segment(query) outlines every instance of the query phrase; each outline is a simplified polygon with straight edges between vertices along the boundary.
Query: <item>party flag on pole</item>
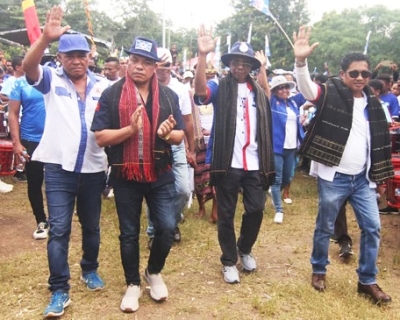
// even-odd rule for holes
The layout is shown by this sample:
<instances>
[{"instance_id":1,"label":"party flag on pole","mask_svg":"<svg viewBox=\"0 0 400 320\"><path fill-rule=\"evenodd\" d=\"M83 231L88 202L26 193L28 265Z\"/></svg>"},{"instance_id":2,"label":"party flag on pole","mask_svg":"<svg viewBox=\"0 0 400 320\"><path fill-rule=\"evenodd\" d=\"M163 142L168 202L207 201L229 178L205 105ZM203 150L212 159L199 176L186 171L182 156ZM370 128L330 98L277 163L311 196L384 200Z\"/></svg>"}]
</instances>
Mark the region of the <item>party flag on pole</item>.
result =
<instances>
[{"instance_id":1,"label":"party flag on pole","mask_svg":"<svg viewBox=\"0 0 400 320\"><path fill-rule=\"evenodd\" d=\"M274 17L270 11L269 8L269 0L250 0L250 4L258 10L274 19Z\"/></svg>"},{"instance_id":2,"label":"party flag on pole","mask_svg":"<svg viewBox=\"0 0 400 320\"><path fill-rule=\"evenodd\" d=\"M28 37L31 45L40 37L41 33L40 25L39 22L36 11L34 0L23 0L22 3L22 8L24 16Z\"/></svg>"},{"instance_id":3,"label":"party flag on pole","mask_svg":"<svg viewBox=\"0 0 400 320\"><path fill-rule=\"evenodd\" d=\"M247 40L247 44L248 42L250 45L251 41L252 29L253 24L251 21L249 28Z\"/></svg>"},{"instance_id":4,"label":"party flag on pole","mask_svg":"<svg viewBox=\"0 0 400 320\"><path fill-rule=\"evenodd\" d=\"M366 56L367 52L368 49L370 36L372 31L370 30L367 35L366 38L366 44L364 49L364 53Z\"/></svg>"}]
</instances>

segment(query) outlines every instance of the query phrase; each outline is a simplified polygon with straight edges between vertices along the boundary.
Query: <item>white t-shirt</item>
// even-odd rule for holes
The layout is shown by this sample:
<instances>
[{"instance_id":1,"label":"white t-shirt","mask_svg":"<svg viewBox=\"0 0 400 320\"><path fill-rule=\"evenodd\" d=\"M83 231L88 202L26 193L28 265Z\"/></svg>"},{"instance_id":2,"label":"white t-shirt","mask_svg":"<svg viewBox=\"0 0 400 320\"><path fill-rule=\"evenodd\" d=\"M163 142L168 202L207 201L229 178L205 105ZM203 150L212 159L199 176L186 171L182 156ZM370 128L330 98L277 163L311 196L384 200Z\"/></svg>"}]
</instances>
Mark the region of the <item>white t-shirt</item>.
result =
<instances>
[{"instance_id":1,"label":"white t-shirt","mask_svg":"<svg viewBox=\"0 0 400 320\"><path fill-rule=\"evenodd\" d=\"M255 103L255 99L254 92L249 89L246 83L239 83L238 86L237 109L236 126L236 131L234 144L234 148L231 167L247 170L259 170L258 145L256 140L257 118L257 109Z\"/></svg>"}]
</instances>

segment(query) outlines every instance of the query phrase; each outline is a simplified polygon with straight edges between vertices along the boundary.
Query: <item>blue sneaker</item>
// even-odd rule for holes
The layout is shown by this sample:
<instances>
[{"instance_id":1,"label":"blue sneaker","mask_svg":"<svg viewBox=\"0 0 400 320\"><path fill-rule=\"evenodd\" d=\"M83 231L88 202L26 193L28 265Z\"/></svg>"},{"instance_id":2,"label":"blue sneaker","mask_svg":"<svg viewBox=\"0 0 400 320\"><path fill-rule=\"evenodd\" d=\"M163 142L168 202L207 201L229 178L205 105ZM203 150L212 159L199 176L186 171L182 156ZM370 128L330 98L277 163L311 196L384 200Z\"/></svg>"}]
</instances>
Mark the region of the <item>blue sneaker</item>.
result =
<instances>
[{"instance_id":1,"label":"blue sneaker","mask_svg":"<svg viewBox=\"0 0 400 320\"><path fill-rule=\"evenodd\" d=\"M86 283L88 289L94 291L101 290L103 289L105 285L103 281L97 273L98 272L92 272L81 276L81 280Z\"/></svg>"},{"instance_id":2,"label":"blue sneaker","mask_svg":"<svg viewBox=\"0 0 400 320\"><path fill-rule=\"evenodd\" d=\"M44 312L44 317L47 318L54 317L58 317L64 314L64 307L65 309L69 305L71 301L69 298L69 294L64 292L57 292L57 291L52 293L51 299L49 304L46 308Z\"/></svg>"}]
</instances>

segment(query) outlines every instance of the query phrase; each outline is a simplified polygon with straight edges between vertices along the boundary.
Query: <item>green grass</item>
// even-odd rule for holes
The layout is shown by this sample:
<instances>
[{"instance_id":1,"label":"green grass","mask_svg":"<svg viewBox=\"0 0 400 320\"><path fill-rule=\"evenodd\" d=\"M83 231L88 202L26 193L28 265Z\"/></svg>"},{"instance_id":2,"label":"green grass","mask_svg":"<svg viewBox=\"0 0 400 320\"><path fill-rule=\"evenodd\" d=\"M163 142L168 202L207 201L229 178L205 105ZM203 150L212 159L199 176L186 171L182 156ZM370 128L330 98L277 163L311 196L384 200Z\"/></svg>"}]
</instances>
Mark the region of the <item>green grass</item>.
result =
<instances>
[{"instance_id":1,"label":"green grass","mask_svg":"<svg viewBox=\"0 0 400 320\"><path fill-rule=\"evenodd\" d=\"M197 213L196 199L194 206L185 212L186 220L180 226L183 239L181 243L173 246L163 273L170 295L167 302L160 304L152 301L146 289L140 301L140 309L135 314L123 314L118 308L125 289L119 250L119 227L113 200L104 200L101 223L102 235L99 261L100 265L99 272L106 282L106 289L98 293L88 291L79 279L80 273L81 242L79 225L75 217L69 255L71 274L71 288L70 295L73 302L67 309L62 319L254 319L294 319L298 320L327 319L400 319L400 269L399 232L400 216L382 216L382 243L379 259L380 272L377 280L382 288L393 297L393 303L386 307L378 307L356 293L357 279L356 271L358 255L359 231L351 209L348 210L349 229L354 241L355 256L346 264L339 259L337 245L332 244L330 250L331 263L328 267L328 287L325 293L318 293L310 286L311 270L309 261L317 205L316 184L314 179L297 174L292 184L291 195L294 204L284 206L285 219L282 225L273 224L273 210L270 199L267 200L263 224L253 251L258 263L258 271L251 274L241 274L241 283L234 285L225 284L221 276L220 251L217 239L216 226L208 222L209 216L199 220L193 216ZM0 319L39 319L50 298L47 288L48 268L45 250L24 250L1 259L0 264ZM143 213L141 229L141 272L145 268L148 257L145 215ZM239 202L236 219L236 227L240 224L243 207ZM10 206L16 205L9 196ZM212 203L207 203L209 215ZM6 210L10 216L16 213ZM27 203L24 214L29 211ZM22 189L15 192L26 192Z\"/></svg>"}]
</instances>

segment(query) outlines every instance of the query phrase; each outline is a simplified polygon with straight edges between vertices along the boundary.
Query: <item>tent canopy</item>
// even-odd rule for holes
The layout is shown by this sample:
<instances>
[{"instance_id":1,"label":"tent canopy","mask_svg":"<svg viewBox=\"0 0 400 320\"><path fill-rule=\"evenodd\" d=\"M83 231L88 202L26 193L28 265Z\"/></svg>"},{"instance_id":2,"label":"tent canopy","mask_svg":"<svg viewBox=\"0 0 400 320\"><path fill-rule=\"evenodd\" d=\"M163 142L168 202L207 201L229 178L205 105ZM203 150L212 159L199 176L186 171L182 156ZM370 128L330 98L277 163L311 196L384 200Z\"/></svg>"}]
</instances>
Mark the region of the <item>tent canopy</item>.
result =
<instances>
[{"instance_id":1,"label":"tent canopy","mask_svg":"<svg viewBox=\"0 0 400 320\"><path fill-rule=\"evenodd\" d=\"M0 42L10 45L29 47L30 45L29 39L27 33L27 28L22 28L24 29L19 29L7 31L0 32ZM93 39L97 47L101 47L110 50L112 46L112 43L95 37ZM88 34L83 34L87 40L90 46L91 42L91 36L87 35ZM67 33L72 33L77 32L72 30L68 30ZM43 27L40 28L43 30Z\"/></svg>"}]
</instances>

